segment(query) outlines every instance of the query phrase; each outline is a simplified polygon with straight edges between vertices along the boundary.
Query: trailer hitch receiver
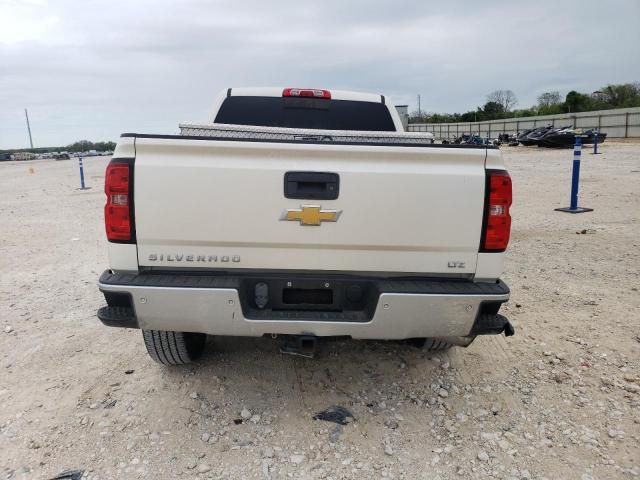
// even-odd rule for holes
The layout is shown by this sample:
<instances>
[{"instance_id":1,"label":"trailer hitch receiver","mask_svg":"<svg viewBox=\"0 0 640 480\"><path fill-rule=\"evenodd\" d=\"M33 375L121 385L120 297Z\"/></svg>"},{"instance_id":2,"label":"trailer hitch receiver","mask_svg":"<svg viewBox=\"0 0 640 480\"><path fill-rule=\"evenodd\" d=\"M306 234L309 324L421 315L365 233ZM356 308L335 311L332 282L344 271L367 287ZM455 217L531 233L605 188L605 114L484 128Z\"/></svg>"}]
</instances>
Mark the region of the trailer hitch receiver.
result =
<instances>
[{"instance_id":1,"label":"trailer hitch receiver","mask_svg":"<svg viewBox=\"0 0 640 480\"><path fill-rule=\"evenodd\" d=\"M317 342L317 338L312 335L298 335L289 338L280 348L280 353L297 356L301 356L307 358L314 358Z\"/></svg>"}]
</instances>

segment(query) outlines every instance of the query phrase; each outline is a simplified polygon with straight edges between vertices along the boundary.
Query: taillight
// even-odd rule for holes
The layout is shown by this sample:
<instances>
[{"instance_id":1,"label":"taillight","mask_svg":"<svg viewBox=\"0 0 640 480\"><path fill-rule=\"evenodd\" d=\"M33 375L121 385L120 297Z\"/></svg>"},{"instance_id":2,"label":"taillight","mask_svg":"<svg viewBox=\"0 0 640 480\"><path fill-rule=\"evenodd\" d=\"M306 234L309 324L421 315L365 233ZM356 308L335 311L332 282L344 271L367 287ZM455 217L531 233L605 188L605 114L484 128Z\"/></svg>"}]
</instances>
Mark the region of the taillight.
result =
<instances>
[{"instance_id":1,"label":"taillight","mask_svg":"<svg viewBox=\"0 0 640 480\"><path fill-rule=\"evenodd\" d=\"M329 90L315 89L289 88L284 88L282 95L284 97L309 97L319 99L331 99L331 94Z\"/></svg>"},{"instance_id":2,"label":"taillight","mask_svg":"<svg viewBox=\"0 0 640 480\"><path fill-rule=\"evenodd\" d=\"M108 241L123 242L133 241L133 233L132 204L130 184L131 179L130 164L115 161L110 163L107 167L105 175L105 191L107 198L105 209L105 226Z\"/></svg>"},{"instance_id":3,"label":"taillight","mask_svg":"<svg viewBox=\"0 0 640 480\"><path fill-rule=\"evenodd\" d=\"M511 219L509 210L512 203L512 184L510 176L506 171L496 170L489 170L487 173L487 189L485 203L485 214L484 235L482 241L482 251L504 251L507 247L510 235Z\"/></svg>"}]
</instances>

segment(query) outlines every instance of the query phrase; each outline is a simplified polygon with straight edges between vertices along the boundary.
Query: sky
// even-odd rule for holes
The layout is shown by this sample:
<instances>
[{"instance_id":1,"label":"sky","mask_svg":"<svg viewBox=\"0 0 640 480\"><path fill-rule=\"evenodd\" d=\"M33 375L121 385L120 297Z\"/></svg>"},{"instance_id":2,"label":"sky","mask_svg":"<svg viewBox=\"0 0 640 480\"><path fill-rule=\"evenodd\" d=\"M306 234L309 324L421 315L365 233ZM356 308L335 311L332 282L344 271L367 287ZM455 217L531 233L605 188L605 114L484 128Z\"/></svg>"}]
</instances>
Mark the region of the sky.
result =
<instances>
[{"instance_id":1,"label":"sky","mask_svg":"<svg viewBox=\"0 0 640 480\"><path fill-rule=\"evenodd\" d=\"M535 104L537 95L549 90L591 92L607 84L640 81L640 0L492 1L449 1L445 2L352 0L299 1L111 0L0 0L0 149L29 147L23 109L28 108L35 146L59 146L83 139L94 141L116 140L121 132L176 133L179 122L206 122L215 96L226 87L257 86L308 87L365 91L386 94L396 104L410 104L410 110L417 109L417 97L420 93L422 110L433 112L463 112L485 103L487 94L496 89L512 89L523 108Z\"/></svg>"}]
</instances>

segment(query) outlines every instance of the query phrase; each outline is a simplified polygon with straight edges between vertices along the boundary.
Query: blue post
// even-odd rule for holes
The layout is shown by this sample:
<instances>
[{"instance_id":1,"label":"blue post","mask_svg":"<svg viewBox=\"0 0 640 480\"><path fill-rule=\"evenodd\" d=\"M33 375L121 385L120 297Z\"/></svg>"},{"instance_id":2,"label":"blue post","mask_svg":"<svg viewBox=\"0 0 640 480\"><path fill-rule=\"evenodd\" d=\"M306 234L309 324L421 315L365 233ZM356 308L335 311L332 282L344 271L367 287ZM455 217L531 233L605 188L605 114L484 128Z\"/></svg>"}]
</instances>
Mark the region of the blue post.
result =
<instances>
[{"instance_id":1,"label":"blue post","mask_svg":"<svg viewBox=\"0 0 640 480\"><path fill-rule=\"evenodd\" d=\"M598 154L597 148L598 146L598 130L594 130L594 147L593 154Z\"/></svg>"},{"instance_id":2,"label":"blue post","mask_svg":"<svg viewBox=\"0 0 640 480\"><path fill-rule=\"evenodd\" d=\"M82 157L79 157L79 166L80 172L81 190L87 189L85 187L84 174L83 165L83 161Z\"/></svg>"},{"instance_id":3,"label":"blue post","mask_svg":"<svg viewBox=\"0 0 640 480\"><path fill-rule=\"evenodd\" d=\"M571 186L570 207L560 208L554 210L570 213L582 213L594 210L590 208L578 207L578 201L579 181L582 145L582 139L579 135L575 135L575 140L573 157L572 174Z\"/></svg>"},{"instance_id":4,"label":"blue post","mask_svg":"<svg viewBox=\"0 0 640 480\"><path fill-rule=\"evenodd\" d=\"M570 206L571 210L576 210L578 206L579 175L580 173L581 151L582 147L582 140L580 136L576 135L573 156L573 163L572 176L571 191Z\"/></svg>"}]
</instances>

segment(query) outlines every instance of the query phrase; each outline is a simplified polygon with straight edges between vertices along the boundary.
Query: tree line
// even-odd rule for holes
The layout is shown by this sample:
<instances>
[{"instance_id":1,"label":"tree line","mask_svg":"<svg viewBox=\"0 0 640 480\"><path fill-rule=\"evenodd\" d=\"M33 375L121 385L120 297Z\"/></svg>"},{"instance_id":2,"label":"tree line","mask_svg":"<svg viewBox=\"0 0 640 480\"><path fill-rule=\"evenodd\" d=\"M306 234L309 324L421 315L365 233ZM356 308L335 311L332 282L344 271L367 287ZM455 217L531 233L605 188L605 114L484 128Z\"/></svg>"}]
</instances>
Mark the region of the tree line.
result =
<instances>
[{"instance_id":1,"label":"tree line","mask_svg":"<svg viewBox=\"0 0 640 480\"><path fill-rule=\"evenodd\" d=\"M518 102L516 95L512 90L497 90L489 94L484 105L464 113L434 113L413 111L409 117L410 123L450 123L483 121L517 117L522 117L601 110L630 107L640 107L640 82L608 85L592 93L581 93L574 90L568 92L563 100L559 91L543 92L537 99L537 105L528 108L514 109Z\"/></svg>"},{"instance_id":2,"label":"tree line","mask_svg":"<svg viewBox=\"0 0 640 480\"><path fill-rule=\"evenodd\" d=\"M116 143L111 141L103 142L96 142L94 143L87 140L81 140L65 147L65 150L69 152L83 152L91 150L102 151L112 151L116 148Z\"/></svg>"},{"instance_id":3,"label":"tree line","mask_svg":"<svg viewBox=\"0 0 640 480\"><path fill-rule=\"evenodd\" d=\"M85 152L91 150L95 150L99 152L112 151L116 148L116 143L111 141L101 142L93 142L86 140L80 140L66 146L48 147L41 147L30 149L18 149L0 150L0 153L28 152L36 154L58 152L68 152L72 153L77 152Z\"/></svg>"}]
</instances>

